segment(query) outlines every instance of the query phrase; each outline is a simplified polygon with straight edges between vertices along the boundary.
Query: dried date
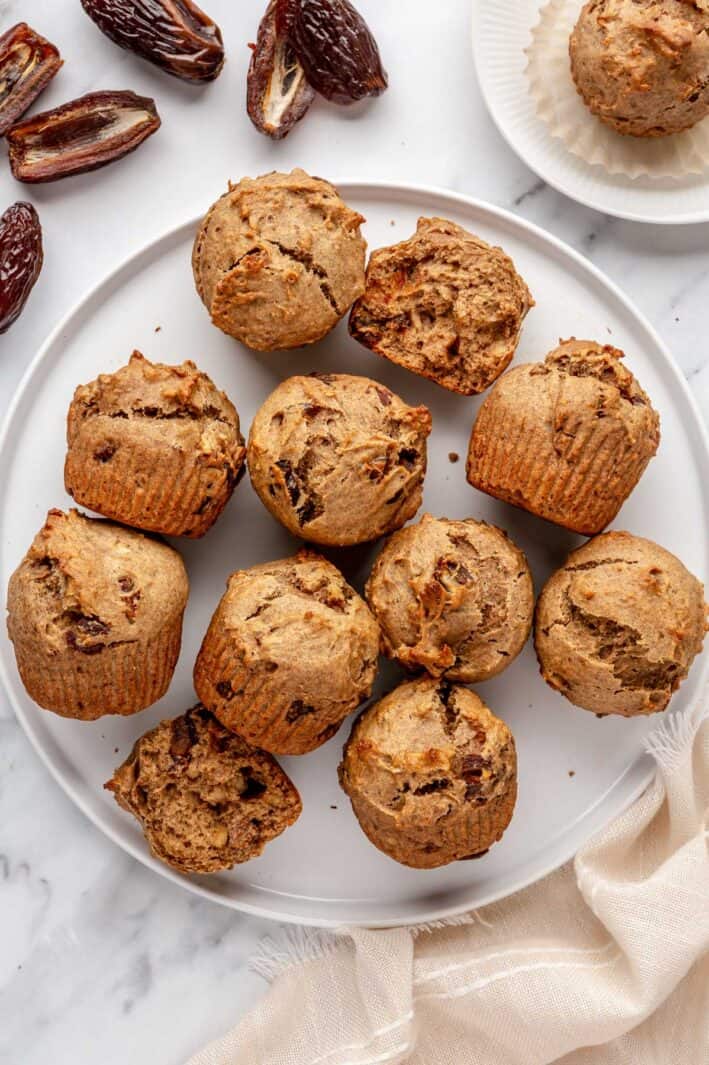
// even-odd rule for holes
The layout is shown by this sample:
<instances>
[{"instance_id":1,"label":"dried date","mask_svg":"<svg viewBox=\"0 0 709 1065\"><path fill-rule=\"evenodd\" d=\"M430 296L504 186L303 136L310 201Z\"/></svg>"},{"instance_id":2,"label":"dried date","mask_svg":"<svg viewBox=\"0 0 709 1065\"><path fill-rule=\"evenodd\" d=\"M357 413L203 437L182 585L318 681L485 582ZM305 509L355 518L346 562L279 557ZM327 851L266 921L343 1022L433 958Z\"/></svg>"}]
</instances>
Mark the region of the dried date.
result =
<instances>
[{"instance_id":1,"label":"dried date","mask_svg":"<svg viewBox=\"0 0 709 1065\"><path fill-rule=\"evenodd\" d=\"M42 183L100 168L124 156L134 150L160 127L160 120L153 100L128 91L103 91L89 94L55 109L41 113L13 126L7 133L10 164L13 174L18 180L29 183Z\"/></svg>"},{"instance_id":2,"label":"dried date","mask_svg":"<svg viewBox=\"0 0 709 1065\"><path fill-rule=\"evenodd\" d=\"M0 36L0 136L4 133L31 105L62 66L62 60L56 46L38 34L25 23L19 23Z\"/></svg>"},{"instance_id":3,"label":"dried date","mask_svg":"<svg viewBox=\"0 0 709 1065\"><path fill-rule=\"evenodd\" d=\"M247 84L247 111L251 120L258 130L275 139L282 139L306 113L315 97L315 91L308 83L302 66L289 42L287 33L279 32L277 24L277 7L280 0L272 0L260 25L249 68Z\"/></svg>"},{"instance_id":4,"label":"dried date","mask_svg":"<svg viewBox=\"0 0 709 1065\"><path fill-rule=\"evenodd\" d=\"M0 219L0 334L5 332L18 318L39 275L43 262L42 233L39 218L33 206L29 203L19 202L8 208Z\"/></svg>"},{"instance_id":5,"label":"dried date","mask_svg":"<svg viewBox=\"0 0 709 1065\"><path fill-rule=\"evenodd\" d=\"M347 104L368 96L377 96L387 88L388 82L376 41L365 21L348 0L278 0L277 25L279 32L286 34L305 72L308 82L322 96L337 103Z\"/></svg>"},{"instance_id":6,"label":"dried date","mask_svg":"<svg viewBox=\"0 0 709 1065\"><path fill-rule=\"evenodd\" d=\"M84 10L103 33L116 44L137 54L172 75L188 81L201 82L214 80L221 72L224 62L224 50L220 28L191 0L81 0Z\"/></svg>"}]
</instances>

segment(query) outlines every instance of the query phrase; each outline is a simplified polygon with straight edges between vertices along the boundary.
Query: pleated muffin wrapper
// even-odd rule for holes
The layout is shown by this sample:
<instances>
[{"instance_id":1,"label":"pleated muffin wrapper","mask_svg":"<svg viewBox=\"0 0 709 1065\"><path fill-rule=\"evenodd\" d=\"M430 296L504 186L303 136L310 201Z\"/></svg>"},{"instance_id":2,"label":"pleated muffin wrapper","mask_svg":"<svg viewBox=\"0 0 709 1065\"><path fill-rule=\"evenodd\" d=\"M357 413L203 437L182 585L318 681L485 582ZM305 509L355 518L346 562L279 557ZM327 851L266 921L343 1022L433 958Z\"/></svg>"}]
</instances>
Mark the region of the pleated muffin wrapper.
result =
<instances>
[{"instance_id":1,"label":"pleated muffin wrapper","mask_svg":"<svg viewBox=\"0 0 709 1065\"><path fill-rule=\"evenodd\" d=\"M335 718L325 712L304 706L301 713L294 715L291 700L278 701L276 685L271 684L266 670L250 668L241 655L225 623L221 605L216 611L201 647L194 669L194 687L200 700L218 719L223 725L253 745L273 754L285 756L307 754L324 744L336 733L349 710L339 708Z\"/></svg>"},{"instance_id":2,"label":"pleated muffin wrapper","mask_svg":"<svg viewBox=\"0 0 709 1065\"><path fill-rule=\"evenodd\" d=\"M182 630L181 615L149 641L123 642L106 646L99 652L86 654L74 648L55 656L44 655L39 659L36 642L15 639L14 646L18 668L24 685L31 698L42 707L62 716L90 721L109 715L130 716L156 703L168 690L180 651Z\"/></svg>"},{"instance_id":3,"label":"pleated muffin wrapper","mask_svg":"<svg viewBox=\"0 0 709 1065\"><path fill-rule=\"evenodd\" d=\"M709 171L709 118L680 133L658 138L643 138L623 135L606 126L590 111L577 91L571 72L569 50L569 39L583 6L580 0L550 0L541 10L539 21L532 31L532 41L526 51L528 61L526 73L539 118L547 125L552 136L562 141L571 153L591 165L603 167L608 173L632 178L679 179Z\"/></svg>"}]
</instances>

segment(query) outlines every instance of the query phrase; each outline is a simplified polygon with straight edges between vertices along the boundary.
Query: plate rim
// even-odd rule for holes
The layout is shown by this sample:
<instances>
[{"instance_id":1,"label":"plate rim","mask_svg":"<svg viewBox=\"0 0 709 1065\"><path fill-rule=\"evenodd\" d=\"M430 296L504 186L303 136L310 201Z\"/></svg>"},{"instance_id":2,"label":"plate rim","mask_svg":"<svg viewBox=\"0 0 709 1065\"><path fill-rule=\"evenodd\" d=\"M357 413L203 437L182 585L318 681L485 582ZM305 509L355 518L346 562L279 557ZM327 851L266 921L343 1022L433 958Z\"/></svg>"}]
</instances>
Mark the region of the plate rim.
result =
<instances>
[{"instance_id":1,"label":"plate rim","mask_svg":"<svg viewBox=\"0 0 709 1065\"><path fill-rule=\"evenodd\" d=\"M508 146L520 160L542 180L556 191L582 206L608 216L646 225L668 226L672 225L685 226L709 223L709 174L707 174L707 209L673 216L666 215L652 216L603 204L596 199L571 190L551 169L547 169L532 161L516 141L495 104L494 97L488 81L486 66L482 60L479 38L476 32L478 21L482 16L482 0L471 0L472 6L471 34L473 59L478 85L488 112L496 128Z\"/></svg>"},{"instance_id":2,"label":"plate rim","mask_svg":"<svg viewBox=\"0 0 709 1065\"><path fill-rule=\"evenodd\" d=\"M618 301L636 324L641 326L663 356L663 361L688 406L699 445L709 465L709 431L687 382L658 331L615 282L578 251L545 229L505 208L443 187L425 184L351 178L333 181L346 197L386 194L390 199L441 198L460 208L476 211L519 230L576 263ZM326 928L343 927L343 920L325 916L305 918L276 908L268 908L222 894L169 868L122 836L99 816L52 758L51 749L42 742L31 717L16 699L4 655L0 655L0 679L13 712L34 750L66 795L108 839L149 869L196 895L242 913L283 923ZM546 877L570 860L610 819L602 812L605 801L630 775L633 779L614 818L638 798L651 783L655 772L654 762L642 753L582 817L586 829L581 838L567 839L577 821L567 827L560 839L567 845L552 844L552 857L508 884L467 902L421 910L400 919L367 917L346 920L346 925L375 928L409 926L454 917L511 896ZM71 321L106 288L110 288L122 274L161 245L180 238L183 231L196 230L202 215L186 219L147 241L127 257L120 260L101 279L78 299L43 341L18 383L0 427L0 471L9 464L8 441L19 409L34 378ZM709 654L704 656L701 680L709 675Z\"/></svg>"}]
</instances>

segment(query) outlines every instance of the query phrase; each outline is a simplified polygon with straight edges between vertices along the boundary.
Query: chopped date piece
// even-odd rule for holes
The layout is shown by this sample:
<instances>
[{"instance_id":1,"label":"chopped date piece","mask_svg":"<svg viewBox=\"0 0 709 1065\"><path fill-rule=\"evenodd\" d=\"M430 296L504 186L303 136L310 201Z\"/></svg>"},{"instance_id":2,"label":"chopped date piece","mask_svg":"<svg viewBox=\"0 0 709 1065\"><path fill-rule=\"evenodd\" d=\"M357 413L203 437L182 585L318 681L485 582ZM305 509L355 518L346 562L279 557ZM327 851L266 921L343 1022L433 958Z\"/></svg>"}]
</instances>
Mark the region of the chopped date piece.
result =
<instances>
[{"instance_id":1,"label":"chopped date piece","mask_svg":"<svg viewBox=\"0 0 709 1065\"><path fill-rule=\"evenodd\" d=\"M81 0L84 10L104 34L121 47L129 50L156 65L168 73L187 81L201 82L214 80L221 72L224 62L224 53L221 30L192 0Z\"/></svg>"},{"instance_id":2,"label":"chopped date piece","mask_svg":"<svg viewBox=\"0 0 709 1065\"><path fill-rule=\"evenodd\" d=\"M260 25L249 68L247 84L247 113L257 129L274 139L282 139L306 113L315 97L315 91L307 82L303 68L290 44L286 33L279 33L277 28L276 9L280 0L272 0Z\"/></svg>"},{"instance_id":3,"label":"chopped date piece","mask_svg":"<svg viewBox=\"0 0 709 1065\"><path fill-rule=\"evenodd\" d=\"M52 110L41 113L13 126L7 133L10 163L13 174L18 180L29 183L42 183L100 168L133 151L160 127L160 120L153 100L127 91L103 91L89 94Z\"/></svg>"},{"instance_id":4,"label":"chopped date piece","mask_svg":"<svg viewBox=\"0 0 709 1065\"><path fill-rule=\"evenodd\" d=\"M18 23L0 36L0 135L4 135L7 130L31 105L62 66L62 60L59 52L53 44L38 34L25 23Z\"/></svg>"},{"instance_id":5,"label":"chopped date piece","mask_svg":"<svg viewBox=\"0 0 709 1065\"><path fill-rule=\"evenodd\" d=\"M19 202L8 208L0 219L0 334L6 332L19 316L39 275L43 261L42 234L39 218L33 206L28 203Z\"/></svg>"},{"instance_id":6,"label":"chopped date piece","mask_svg":"<svg viewBox=\"0 0 709 1065\"><path fill-rule=\"evenodd\" d=\"M340 104L347 104L365 97L380 95L387 87L388 83L377 44L366 22L348 0L278 0L277 25L279 32L285 32L304 70L308 81L313 88L326 98Z\"/></svg>"}]
</instances>

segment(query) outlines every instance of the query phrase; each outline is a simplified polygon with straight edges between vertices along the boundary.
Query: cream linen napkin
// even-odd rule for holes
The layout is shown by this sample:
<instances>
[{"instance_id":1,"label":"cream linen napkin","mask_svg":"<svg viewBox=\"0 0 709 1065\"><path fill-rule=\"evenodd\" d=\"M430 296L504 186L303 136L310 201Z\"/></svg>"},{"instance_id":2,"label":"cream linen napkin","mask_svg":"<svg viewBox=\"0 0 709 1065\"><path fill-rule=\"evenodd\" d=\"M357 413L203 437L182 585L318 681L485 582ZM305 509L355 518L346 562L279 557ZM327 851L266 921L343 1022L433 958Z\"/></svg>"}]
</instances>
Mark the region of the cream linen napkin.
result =
<instances>
[{"instance_id":1,"label":"cream linen napkin","mask_svg":"<svg viewBox=\"0 0 709 1065\"><path fill-rule=\"evenodd\" d=\"M438 929L343 930L333 933L286 930L282 943L268 942L253 966L273 981L265 999L232 1031L191 1059L191 1065L481 1065L709 1065L709 858L707 850L707 811L709 804L709 722L699 709L693 714L667 717L650 739L649 749L659 764L655 781L639 800L581 850L571 865L513 897Z\"/></svg>"}]
</instances>

